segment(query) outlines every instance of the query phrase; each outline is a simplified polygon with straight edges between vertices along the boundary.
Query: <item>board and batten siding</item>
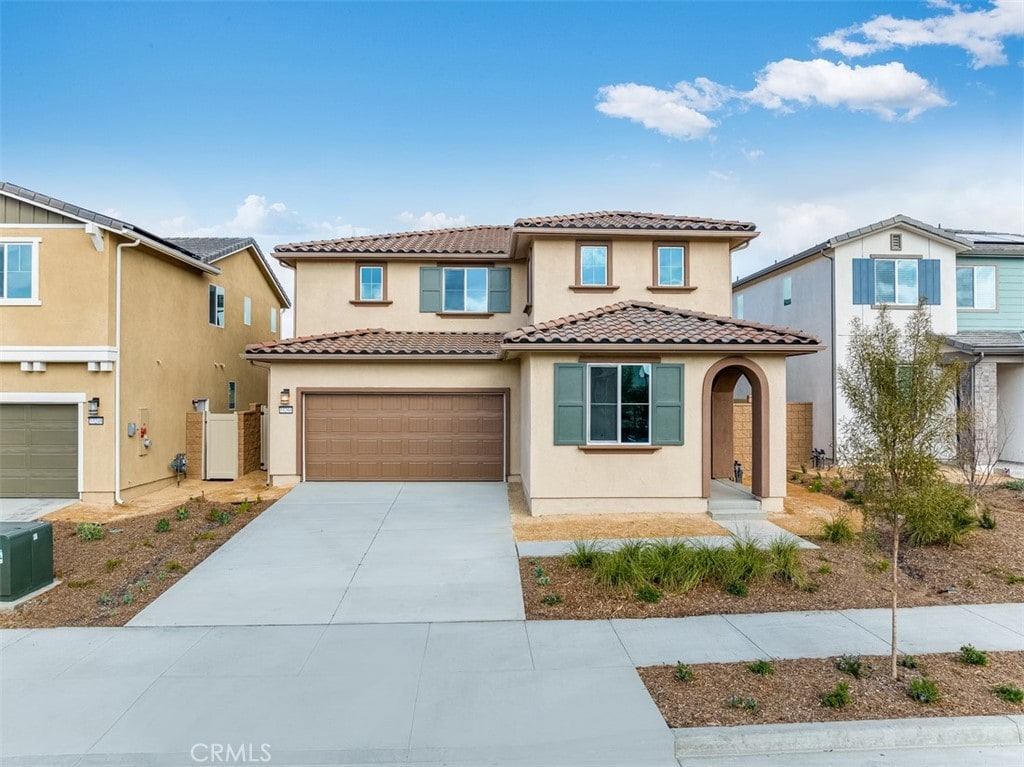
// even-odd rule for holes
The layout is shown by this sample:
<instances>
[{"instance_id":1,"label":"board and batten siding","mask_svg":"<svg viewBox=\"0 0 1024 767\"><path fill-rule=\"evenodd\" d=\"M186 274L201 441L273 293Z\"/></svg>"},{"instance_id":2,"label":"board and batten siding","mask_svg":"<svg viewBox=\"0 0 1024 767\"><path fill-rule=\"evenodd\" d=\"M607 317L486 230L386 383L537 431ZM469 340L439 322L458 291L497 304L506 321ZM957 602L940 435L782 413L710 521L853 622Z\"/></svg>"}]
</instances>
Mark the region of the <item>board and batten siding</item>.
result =
<instances>
[{"instance_id":1,"label":"board and batten siding","mask_svg":"<svg viewBox=\"0 0 1024 767\"><path fill-rule=\"evenodd\" d=\"M1024 330L1024 258L994 258L981 256L976 258L958 257L957 266L970 266L995 264L997 268L997 311L982 311L966 309L958 309L957 314L958 331L973 331Z\"/></svg>"}]
</instances>

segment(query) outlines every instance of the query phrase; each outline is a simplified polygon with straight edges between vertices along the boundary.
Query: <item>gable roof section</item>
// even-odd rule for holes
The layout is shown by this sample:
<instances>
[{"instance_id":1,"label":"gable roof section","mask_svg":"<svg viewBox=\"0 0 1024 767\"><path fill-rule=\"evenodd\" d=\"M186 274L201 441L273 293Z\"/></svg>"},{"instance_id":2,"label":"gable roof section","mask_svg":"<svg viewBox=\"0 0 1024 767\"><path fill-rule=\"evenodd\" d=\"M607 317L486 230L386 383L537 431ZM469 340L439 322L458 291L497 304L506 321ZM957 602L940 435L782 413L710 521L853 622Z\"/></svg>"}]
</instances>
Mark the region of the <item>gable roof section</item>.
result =
<instances>
[{"instance_id":1,"label":"gable roof section","mask_svg":"<svg viewBox=\"0 0 1024 767\"><path fill-rule=\"evenodd\" d=\"M963 331L946 338L947 342L956 349L972 354L984 353L997 354L1024 355L1024 333L1011 331Z\"/></svg>"},{"instance_id":2,"label":"gable roof section","mask_svg":"<svg viewBox=\"0 0 1024 767\"><path fill-rule=\"evenodd\" d=\"M933 226L901 214L834 236L807 249L735 281L732 286L734 290L760 280L769 275L807 259L821 255L841 244L896 226L913 229L928 237L941 240L955 247L960 252L970 247L970 243L953 232Z\"/></svg>"},{"instance_id":3,"label":"gable roof section","mask_svg":"<svg viewBox=\"0 0 1024 767\"><path fill-rule=\"evenodd\" d=\"M756 233L756 227L753 223L747 222L623 211L601 211L594 212L516 219L515 224L516 230L542 230L551 229L566 230L625 230L705 232L745 232Z\"/></svg>"},{"instance_id":4,"label":"gable roof section","mask_svg":"<svg viewBox=\"0 0 1024 767\"><path fill-rule=\"evenodd\" d=\"M511 238L511 226L476 226L468 227L395 233L278 245L275 249L275 254L430 254L489 255L506 257L509 253Z\"/></svg>"},{"instance_id":5,"label":"gable roof section","mask_svg":"<svg viewBox=\"0 0 1024 767\"><path fill-rule=\"evenodd\" d=\"M957 255L970 257L983 256L1012 257L1024 257L1024 235L1020 234L967 230L945 229L949 233L971 244L971 248Z\"/></svg>"},{"instance_id":6,"label":"gable roof section","mask_svg":"<svg viewBox=\"0 0 1024 767\"><path fill-rule=\"evenodd\" d=\"M561 345L607 346L614 345L652 345L672 347L716 346L761 347L780 347L790 350L815 351L821 343L817 337L795 330L683 310L642 301L631 300L514 330L504 335L503 346L508 349L535 346L555 347Z\"/></svg>"},{"instance_id":7,"label":"gable roof section","mask_svg":"<svg viewBox=\"0 0 1024 767\"><path fill-rule=\"evenodd\" d=\"M271 359L345 358L375 356L404 357L450 357L496 359L500 357L502 332L391 331L380 328L371 328L290 339L247 346L244 355L248 359Z\"/></svg>"},{"instance_id":8,"label":"gable roof section","mask_svg":"<svg viewBox=\"0 0 1024 767\"><path fill-rule=\"evenodd\" d=\"M291 307L291 303L284 288L258 244L252 237L172 237L167 239L190 252L208 265L251 247L259 265L285 307Z\"/></svg>"}]
</instances>

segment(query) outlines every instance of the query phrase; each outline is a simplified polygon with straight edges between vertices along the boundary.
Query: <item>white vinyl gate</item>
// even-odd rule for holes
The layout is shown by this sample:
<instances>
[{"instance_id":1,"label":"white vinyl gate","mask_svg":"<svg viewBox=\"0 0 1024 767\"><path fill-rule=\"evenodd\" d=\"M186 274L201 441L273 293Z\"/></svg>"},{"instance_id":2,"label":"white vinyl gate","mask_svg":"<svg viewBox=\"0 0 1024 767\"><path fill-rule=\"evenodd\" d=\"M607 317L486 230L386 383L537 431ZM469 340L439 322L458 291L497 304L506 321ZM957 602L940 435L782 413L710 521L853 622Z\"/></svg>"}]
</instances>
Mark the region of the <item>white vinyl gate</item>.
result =
<instances>
[{"instance_id":1,"label":"white vinyl gate","mask_svg":"<svg viewBox=\"0 0 1024 767\"><path fill-rule=\"evenodd\" d=\"M238 434L237 417L236 413L220 414L206 412L205 417L205 454L204 479L213 480L233 480L238 478Z\"/></svg>"}]
</instances>

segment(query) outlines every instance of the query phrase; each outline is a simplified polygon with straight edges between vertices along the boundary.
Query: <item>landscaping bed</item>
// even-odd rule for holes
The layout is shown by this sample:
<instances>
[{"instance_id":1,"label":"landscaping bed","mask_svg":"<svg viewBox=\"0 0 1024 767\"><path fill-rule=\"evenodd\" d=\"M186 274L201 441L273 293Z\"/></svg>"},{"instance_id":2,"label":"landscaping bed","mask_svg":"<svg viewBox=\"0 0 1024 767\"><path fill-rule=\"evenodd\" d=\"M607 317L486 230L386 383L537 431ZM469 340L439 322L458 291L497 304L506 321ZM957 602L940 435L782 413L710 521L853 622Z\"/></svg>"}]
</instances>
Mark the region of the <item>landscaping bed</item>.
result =
<instances>
[{"instance_id":1,"label":"landscaping bed","mask_svg":"<svg viewBox=\"0 0 1024 767\"><path fill-rule=\"evenodd\" d=\"M693 677L685 682L677 678L677 666L668 665L639 668L638 672L670 728L889 719L897 718L969 716L1024 713L1024 704L1000 698L995 688L1024 688L1024 651L987 653L987 666L963 664L959 652L915 656L916 668L900 668L898 681L891 679L888 656L864 656L856 659L860 665L860 679L838 669L843 658L783 660L770 661L771 674L761 675L750 670L752 665L763 671L766 666L744 663L702 664L685 667ZM934 702L921 702L910 697L910 686L917 680L929 680L939 695ZM837 708L823 704L823 696L832 692L832 704L841 703L843 696L836 691L840 682L847 685L848 702ZM1011 689L1002 692L1010 700L1017 699Z\"/></svg>"},{"instance_id":2,"label":"landscaping bed","mask_svg":"<svg viewBox=\"0 0 1024 767\"><path fill-rule=\"evenodd\" d=\"M0 628L26 628L68 626L118 626L123 625L271 505L274 501L212 502L198 497L164 511L98 525L79 527L84 523L53 521L54 567L60 585L21 605L13 611L0 613ZM102 534L102 539L91 540L83 539Z\"/></svg>"},{"instance_id":3,"label":"landscaping bed","mask_svg":"<svg viewBox=\"0 0 1024 767\"><path fill-rule=\"evenodd\" d=\"M819 550L803 550L797 553L803 572L799 583L767 576L751 579L746 597L725 591L729 583L721 581L705 582L685 592L654 584L661 593L656 603L641 601L637 584L610 586L596 583L593 569L574 566L563 557L525 558L519 560L527 619L582 619L676 617L695 615L888 607L891 603L891 574L884 552L872 549L859 540L844 546L817 539ZM1024 602L1024 503L1021 492L994 487L983 496L997 523L996 529L974 528L959 545L904 547L901 553L899 578L900 606Z\"/></svg>"}]
</instances>

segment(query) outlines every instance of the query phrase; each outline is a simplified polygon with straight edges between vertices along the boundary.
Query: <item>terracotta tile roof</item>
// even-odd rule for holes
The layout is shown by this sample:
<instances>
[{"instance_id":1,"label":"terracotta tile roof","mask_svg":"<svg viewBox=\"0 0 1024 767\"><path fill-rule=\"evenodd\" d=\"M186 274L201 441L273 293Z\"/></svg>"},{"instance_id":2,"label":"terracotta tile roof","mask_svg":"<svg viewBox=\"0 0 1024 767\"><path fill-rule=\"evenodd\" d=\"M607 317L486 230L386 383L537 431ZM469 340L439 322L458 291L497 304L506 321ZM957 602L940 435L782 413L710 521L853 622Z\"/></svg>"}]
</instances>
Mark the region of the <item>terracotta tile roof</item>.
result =
<instances>
[{"instance_id":1,"label":"terracotta tile roof","mask_svg":"<svg viewBox=\"0 0 1024 767\"><path fill-rule=\"evenodd\" d=\"M724 317L692 312L646 302L633 300L514 330L505 335L503 343L506 347L519 347L537 344L648 344L693 345L714 344L765 345L799 347L819 345L819 338L799 331Z\"/></svg>"},{"instance_id":2,"label":"terracotta tile roof","mask_svg":"<svg viewBox=\"0 0 1024 767\"><path fill-rule=\"evenodd\" d=\"M679 231L742 232L756 232L756 227L753 223L702 218L622 211L604 211L556 216L550 216L516 219L515 228L528 229L601 229L627 229Z\"/></svg>"},{"instance_id":3,"label":"terracotta tile roof","mask_svg":"<svg viewBox=\"0 0 1024 767\"><path fill-rule=\"evenodd\" d=\"M504 255L508 254L511 242L511 226L476 226L468 227L374 235L331 240L285 244L276 246L275 253L377 253L471 254Z\"/></svg>"},{"instance_id":4,"label":"terracotta tile roof","mask_svg":"<svg viewBox=\"0 0 1024 767\"><path fill-rule=\"evenodd\" d=\"M439 355L457 357L499 357L502 336L501 332L455 332L389 331L378 327L296 338L246 346L246 355L272 358L293 356L344 357L375 355L405 356L410 355Z\"/></svg>"}]
</instances>

